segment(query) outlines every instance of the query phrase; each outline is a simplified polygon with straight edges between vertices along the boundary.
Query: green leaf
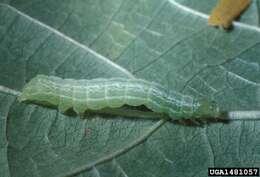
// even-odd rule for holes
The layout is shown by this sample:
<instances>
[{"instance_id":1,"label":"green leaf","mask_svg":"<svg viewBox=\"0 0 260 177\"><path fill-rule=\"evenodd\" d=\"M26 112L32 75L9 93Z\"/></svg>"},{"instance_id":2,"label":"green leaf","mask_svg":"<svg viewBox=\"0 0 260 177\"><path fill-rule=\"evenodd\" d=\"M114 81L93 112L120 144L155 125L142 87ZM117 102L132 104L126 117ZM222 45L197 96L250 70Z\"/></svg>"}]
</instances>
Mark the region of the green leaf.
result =
<instances>
[{"instance_id":1,"label":"green leaf","mask_svg":"<svg viewBox=\"0 0 260 177\"><path fill-rule=\"evenodd\" d=\"M211 98L221 105L221 109L230 110L259 110L260 105L259 100L260 28L236 22L233 30L229 32L207 26L206 15L172 0L117 0L87 1L73 0L19 1L13 0L7 5L0 5L0 116L1 123L0 146L1 153L0 164L0 176L35 177L69 176L76 174L81 177L86 176L137 176L148 177L155 176L174 177L207 176L207 167L247 167L260 165L260 123L256 121L236 121L225 123L218 122L200 127L190 126L168 122L100 115L90 115L85 119L62 115L54 109L30 104L19 103L16 98L26 82L37 74L56 75L62 77L78 79L82 78L89 79L100 77L136 77L158 82L170 90L177 90L186 94L192 95L196 98Z\"/></svg>"}]
</instances>

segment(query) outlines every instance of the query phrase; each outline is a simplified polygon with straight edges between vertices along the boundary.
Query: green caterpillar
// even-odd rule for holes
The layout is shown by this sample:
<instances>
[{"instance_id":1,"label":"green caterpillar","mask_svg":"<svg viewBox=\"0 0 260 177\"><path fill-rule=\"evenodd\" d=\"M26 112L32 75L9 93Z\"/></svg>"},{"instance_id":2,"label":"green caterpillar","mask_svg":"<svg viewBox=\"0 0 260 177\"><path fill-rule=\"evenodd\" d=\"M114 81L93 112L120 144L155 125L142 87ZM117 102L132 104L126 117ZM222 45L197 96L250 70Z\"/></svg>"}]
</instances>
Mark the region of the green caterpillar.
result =
<instances>
[{"instance_id":1,"label":"green caterpillar","mask_svg":"<svg viewBox=\"0 0 260 177\"><path fill-rule=\"evenodd\" d=\"M105 112L108 110L115 110L113 113L124 115L129 113L123 108L125 105L133 107L144 106L151 111L172 119L184 119L207 118L215 118L220 116L219 108L217 104L205 100L201 101L193 99L192 97L175 92L168 93L162 86L156 83L138 79L118 78L104 79L82 80L64 79L52 76L39 75L34 78L25 86L19 99L19 101L28 101L44 105L48 105L57 106L60 112L64 113L72 108L77 114L81 115L88 111ZM137 113L142 117L142 110Z\"/></svg>"}]
</instances>

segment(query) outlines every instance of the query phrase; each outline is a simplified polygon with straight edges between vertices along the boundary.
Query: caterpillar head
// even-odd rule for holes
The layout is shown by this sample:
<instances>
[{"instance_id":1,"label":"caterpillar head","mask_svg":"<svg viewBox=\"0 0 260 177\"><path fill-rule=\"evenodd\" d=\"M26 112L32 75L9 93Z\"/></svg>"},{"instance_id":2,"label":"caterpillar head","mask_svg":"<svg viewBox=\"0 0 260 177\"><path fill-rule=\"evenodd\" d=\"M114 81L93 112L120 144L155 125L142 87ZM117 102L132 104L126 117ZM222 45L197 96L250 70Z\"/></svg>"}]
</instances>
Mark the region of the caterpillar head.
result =
<instances>
[{"instance_id":1,"label":"caterpillar head","mask_svg":"<svg viewBox=\"0 0 260 177\"><path fill-rule=\"evenodd\" d=\"M196 111L195 112L196 116L202 118L216 118L220 116L220 113L218 104L214 101L203 100L199 102L199 106L198 106Z\"/></svg>"},{"instance_id":2,"label":"caterpillar head","mask_svg":"<svg viewBox=\"0 0 260 177\"><path fill-rule=\"evenodd\" d=\"M55 88L47 79L48 76L40 75L38 75L34 78L27 84L26 85L23 90L22 93L18 99L20 102L25 101L32 101L38 103L43 103L47 105L54 105L52 104L56 102L52 102L58 99L57 98L57 97L54 91L55 91Z\"/></svg>"}]
</instances>

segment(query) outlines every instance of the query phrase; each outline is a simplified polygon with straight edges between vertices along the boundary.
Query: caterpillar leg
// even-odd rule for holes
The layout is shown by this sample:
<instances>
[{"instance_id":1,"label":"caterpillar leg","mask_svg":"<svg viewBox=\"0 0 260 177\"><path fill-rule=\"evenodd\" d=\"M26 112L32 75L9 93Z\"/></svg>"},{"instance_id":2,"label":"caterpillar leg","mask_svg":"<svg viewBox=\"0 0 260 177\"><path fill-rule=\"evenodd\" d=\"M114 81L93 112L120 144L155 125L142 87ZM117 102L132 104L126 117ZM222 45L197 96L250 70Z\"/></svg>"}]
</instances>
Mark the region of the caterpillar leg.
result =
<instances>
[{"instance_id":1,"label":"caterpillar leg","mask_svg":"<svg viewBox=\"0 0 260 177\"><path fill-rule=\"evenodd\" d=\"M70 101L65 99L64 99L60 101L58 107L59 111L63 113L67 112L72 106Z\"/></svg>"}]
</instances>

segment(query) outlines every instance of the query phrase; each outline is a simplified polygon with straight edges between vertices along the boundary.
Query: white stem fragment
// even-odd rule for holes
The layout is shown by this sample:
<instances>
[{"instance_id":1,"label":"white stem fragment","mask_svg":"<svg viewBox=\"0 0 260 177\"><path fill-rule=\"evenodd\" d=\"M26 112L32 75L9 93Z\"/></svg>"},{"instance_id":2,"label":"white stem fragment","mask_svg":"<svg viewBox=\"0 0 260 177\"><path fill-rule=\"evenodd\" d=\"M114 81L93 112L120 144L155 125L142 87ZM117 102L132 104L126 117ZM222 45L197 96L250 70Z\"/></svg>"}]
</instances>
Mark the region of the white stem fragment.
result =
<instances>
[{"instance_id":1,"label":"white stem fragment","mask_svg":"<svg viewBox=\"0 0 260 177\"><path fill-rule=\"evenodd\" d=\"M227 118L231 120L257 120L259 119L260 121L260 111L254 110L256 111L251 110L253 111L231 111L227 114Z\"/></svg>"}]
</instances>

